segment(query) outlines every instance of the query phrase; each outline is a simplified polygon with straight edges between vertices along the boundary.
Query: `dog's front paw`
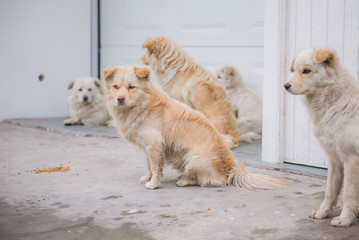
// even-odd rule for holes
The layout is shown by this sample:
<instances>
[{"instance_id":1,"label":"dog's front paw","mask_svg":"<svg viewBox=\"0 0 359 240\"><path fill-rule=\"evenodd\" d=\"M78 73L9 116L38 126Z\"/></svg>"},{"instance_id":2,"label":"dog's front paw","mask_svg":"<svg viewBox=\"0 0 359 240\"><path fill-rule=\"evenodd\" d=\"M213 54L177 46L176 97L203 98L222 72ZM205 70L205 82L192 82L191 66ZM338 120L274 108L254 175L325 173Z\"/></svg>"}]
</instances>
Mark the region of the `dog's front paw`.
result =
<instances>
[{"instance_id":1,"label":"dog's front paw","mask_svg":"<svg viewBox=\"0 0 359 240\"><path fill-rule=\"evenodd\" d=\"M80 124L80 121L72 118L71 119L67 119L63 121L64 125L75 125Z\"/></svg>"},{"instance_id":2,"label":"dog's front paw","mask_svg":"<svg viewBox=\"0 0 359 240\"><path fill-rule=\"evenodd\" d=\"M150 182L145 183L145 187L150 190L156 189L160 187L160 183L157 183L153 181L148 181Z\"/></svg>"},{"instance_id":3,"label":"dog's front paw","mask_svg":"<svg viewBox=\"0 0 359 240\"><path fill-rule=\"evenodd\" d=\"M151 177L152 176L146 175L144 177L143 175L140 179L140 182L144 184L150 181Z\"/></svg>"},{"instance_id":4,"label":"dog's front paw","mask_svg":"<svg viewBox=\"0 0 359 240\"><path fill-rule=\"evenodd\" d=\"M66 120L65 119L63 123L65 124L63 125L74 125L74 120L72 119L67 119Z\"/></svg>"},{"instance_id":5,"label":"dog's front paw","mask_svg":"<svg viewBox=\"0 0 359 240\"><path fill-rule=\"evenodd\" d=\"M328 212L326 211L315 209L314 208L309 216L310 218L317 219L323 219L328 217Z\"/></svg>"},{"instance_id":6,"label":"dog's front paw","mask_svg":"<svg viewBox=\"0 0 359 240\"><path fill-rule=\"evenodd\" d=\"M353 221L354 220L348 217L342 217L338 216L334 218L333 219L331 222L332 227L333 226L340 227L346 227L351 225Z\"/></svg>"}]
</instances>

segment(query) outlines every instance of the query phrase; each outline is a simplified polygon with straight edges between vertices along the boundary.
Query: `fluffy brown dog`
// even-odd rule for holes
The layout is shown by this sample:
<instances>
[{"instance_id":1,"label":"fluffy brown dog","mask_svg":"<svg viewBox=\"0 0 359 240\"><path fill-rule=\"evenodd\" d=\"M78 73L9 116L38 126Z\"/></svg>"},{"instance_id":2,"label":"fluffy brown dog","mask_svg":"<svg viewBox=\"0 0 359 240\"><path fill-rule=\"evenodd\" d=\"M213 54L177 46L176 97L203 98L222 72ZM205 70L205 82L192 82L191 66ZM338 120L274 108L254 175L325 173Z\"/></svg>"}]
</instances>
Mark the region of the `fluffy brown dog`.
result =
<instances>
[{"instance_id":1,"label":"fluffy brown dog","mask_svg":"<svg viewBox=\"0 0 359 240\"><path fill-rule=\"evenodd\" d=\"M233 148L238 145L237 124L232 109L230 101L227 97L224 89L218 81L215 75L205 69L197 63L175 43L167 37L159 37L147 40L141 47L148 49L146 53L141 59L145 65L150 65L155 72L158 80L163 89L172 97L180 101L185 103L192 108L202 112L214 125L218 130L229 147Z\"/></svg>"},{"instance_id":2,"label":"fluffy brown dog","mask_svg":"<svg viewBox=\"0 0 359 240\"><path fill-rule=\"evenodd\" d=\"M304 95L303 99L308 111L314 126L314 134L318 139L328 156L329 160L327 187L324 200L318 209L314 209L310 215L311 218L321 219L333 216L333 208L336 203L343 185L344 205L341 214L331 221L331 225L336 226L348 226L356 220L359 209L359 83L343 66L339 61L337 56L332 49L324 48L319 48L317 49L308 49L298 54L294 60L291 68L292 76L284 86L289 93L296 95Z\"/></svg>"},{"instance_id":3,"label":"fluffy brown dog","mask_svg":"<svg viewBox=\"0 0 359 240\"><path fill-rule=\"evenodd\" d=\"M120 133L129 141L141 147L146 152L148 171L146 175L140 179L147 189L154 189L160 187L160 179L162 175L162 169L165 163L170 164L182 174L177 182L177 186L188 186L192 185L209 186L221 186L230 184L249 189L274 189L282 186L286 181L259 174L252 174L247 172L242 165L238 165L234 160L232 153L224 142L219 132L202 114L175 100L170 98L154 86L150 80L150 72L147 68L135 66L120 66L116 67L107 67L103 71L107 92L107 105Z\"/></svg>"}]
</instances>

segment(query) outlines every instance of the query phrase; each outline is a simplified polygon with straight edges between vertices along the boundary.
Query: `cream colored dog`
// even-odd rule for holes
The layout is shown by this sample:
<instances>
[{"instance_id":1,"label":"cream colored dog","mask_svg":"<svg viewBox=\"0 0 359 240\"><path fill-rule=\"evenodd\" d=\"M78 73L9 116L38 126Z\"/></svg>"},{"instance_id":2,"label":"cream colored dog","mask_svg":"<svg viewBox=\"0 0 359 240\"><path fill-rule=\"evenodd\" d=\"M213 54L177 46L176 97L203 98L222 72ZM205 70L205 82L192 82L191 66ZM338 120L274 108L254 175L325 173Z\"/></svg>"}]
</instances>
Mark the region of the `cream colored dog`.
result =
<instances>
[{"instance_id":1,"label":"cream colored dog","mask_svg":"<svg viewBox=\"0 0 359 240\"><path fill-rule=\"evenodd\" d=\"M193 109L201 111L214 125L221 134L223 138L229 147L234 149L238 144L237 125L235 119L230 103L223 88L214 75L198 64L175 43L167 37L159 37L147 40L142 47L147 49L146 53L141 59L145 65L150 65L155 72L158 80L163 89L172 97L180 101L185 103Z\"/></svg>"},{"instance_id":2,"label":"cream colored dog","mask_svg":"<svg viewBox=\"0 0 359 240\"><path fill-rule=\"evenodd\" d=\"M234 112L237 120L238 125L238 129L239 141L246 142L252 142L252 140L256 140L261 139L262 129L262 98L253 91L246 86L240 74L237 69L233 66L228 64L223 64L218 66L216 72L217 77L225 88L226 92L230 99L232 106Z\"/></svg>"},{"instance_id":3,"label":"cream colored dog","mask_svg":"<svg viewBox=\"0 0 359 240\"><path fill-rule=\"evenodd\" d=\"M150 80L150 72L147 68L136 66L120 66L116 67L107 67L103 71L107 92L107 105L120 133L129 141L141 147L147 153L147 163L148 171L146 175L140 179L147 189L155 189L160 187L160 179L162 175L162 169L165 163L170 164L182 174L177 182L177 186L189 186L193 185L208 186L222 186L230 184L249 189L272 189L281 187L286 181L259 174L248 173L243 166L234 162L232 153L224 142L219 132L202 114L175 100L170 98L155 87Z\"/></svg>"},{"instance_id":4,"label":"cream colored dog","mask_svg":"<svg viewBox=\"0 0 359 240\"><path fill-rule=\"evenodd\" d=\"M106 108L105 101L101 84L97 78L87 77L83 77L71 81L68 87L70 93L68 101L68 106L71 114L71 118L64 121L64 125L74 125L79 124L89 126L96 126L110 124L111 126L110 116Z\"/></svg>"},{"instance_id":5,"label":"cream colored dog","mask_svg":"<svg viewBox=\"0 0 359 240\"><path fill-rule=\"evenodd\" d=\"M309 217L313 218L320 219L332 216L332 209L336 202L344 181L344 205L341 214L331 221L331 225L336 226L349 226L355 221L359 210L359 82L342 66L333 50L326 48L320 48L316 49L311 49L301 52L293 61L291 70L294 74L284 86L290 93L297 95L304 95L304 103L308 109L312 121L314 125L314 132L329 158L329 162L327 186L324 200L318 209L313 210Z\"/></svg>"}]
</instances>

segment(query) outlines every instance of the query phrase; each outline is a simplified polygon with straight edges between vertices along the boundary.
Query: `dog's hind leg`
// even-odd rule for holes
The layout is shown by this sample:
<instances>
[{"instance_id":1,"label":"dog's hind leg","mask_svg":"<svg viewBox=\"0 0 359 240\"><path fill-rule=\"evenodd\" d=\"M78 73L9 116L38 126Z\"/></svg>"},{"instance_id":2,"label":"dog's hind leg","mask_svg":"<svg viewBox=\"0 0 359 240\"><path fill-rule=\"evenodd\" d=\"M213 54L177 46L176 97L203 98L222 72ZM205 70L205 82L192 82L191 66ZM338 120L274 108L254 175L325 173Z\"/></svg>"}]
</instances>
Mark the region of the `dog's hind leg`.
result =
<instances>
[{"instance_id":1,"label":"dog's hind leg","mask_svg":"<svg viewBox=\"0 0 359 240\"><path fill-rule=\"evenodd\" d=\"M186 177L181 177L177 182L177 187L180 184L186 184L182 186L196 185L200 185L202 187L217 187L226 185L227 176L215 169L212 163L210 156L202 155L200 156L196 154L195 155L189 156L187 158L184 170L184 175L182 175Z\"/></svg>"},{"instance_id":2,"label":"dog's hind leg","mask_svg":"<svg viewBox=\"0 0 359 240\"><path fill-rule=\"evenodd\" d=\"M342 162L338 158L336 153L330 150L325 149L329 157L329 162L328 173L327 184L325 194L325 198L321 205L320 205L319 209L314 209L311 213L309 217L316 219L321 219L329 217L332 213L332 207L336 204L337 198L341 190L343 181L343 175L344 175Z\"/></svg>"},{"instance_id":3,"label":"dog's hind leg","mask_svg":"<svg viewBox=\"0 0 359 240\"><path fill-rule=\"evenodd\" d=\"M336 217L331 221L331 225L344 227L352 224L356 218L359 208L359 156L352 156L345 160L344 167L344 189L343 193L344 197L344 205L340 216Z\"/></svg>"},{"instance_id":4,"label":"dog's hind leg","mask_svg":"<svg viewBox=\"0 0 359 240\"><path fill-rule=\"evenodd\" d=\"M160 187L160 179L162 175L162 170L164 162L164 154L162 146L162 144L158 144L149 145L146 149L147 156L148 158L152 176L150 181L145 184L146 189L155 189Z\"/></svg>"}]
</instances>

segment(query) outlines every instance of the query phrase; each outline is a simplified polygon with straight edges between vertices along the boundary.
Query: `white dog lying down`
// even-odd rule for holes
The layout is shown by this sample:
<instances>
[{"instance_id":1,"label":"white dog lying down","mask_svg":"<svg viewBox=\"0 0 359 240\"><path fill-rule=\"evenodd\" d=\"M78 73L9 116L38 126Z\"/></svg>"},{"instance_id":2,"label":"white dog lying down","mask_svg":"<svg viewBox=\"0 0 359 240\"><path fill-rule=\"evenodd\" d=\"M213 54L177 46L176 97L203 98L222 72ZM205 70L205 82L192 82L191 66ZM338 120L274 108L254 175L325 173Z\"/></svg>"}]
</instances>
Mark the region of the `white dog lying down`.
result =
<instances>
[{"instance_id":1,"label":"white dog lying down","mask_svg":"<svg viewBox=\"0 0 359 240\"><path fill-rule=\"evenodd\" d=\"M64 125L71 125L82 124L88 126L95 126L104 125L108 124L110 119L111 119L106 107L103 92L102 86L97 78L87 77L83 77L71 81L68 87L70 91L68 102L68 106L71 114L71 118L64 121Z\"/></svg>"},{"instance_id":2,"label":"white dog lying down","mask_svg":"<svg viewBox=\"0 0 359 240\"><path fill-rule=\"evenodd\" d=\"M239 141L246 142L252 142L252 140L256 140L261 138L262 130L262 98L253 91L246 86L240 74L237 69L233 66L228 64L222 64L217 67L216 74L217 77L223 85L225 87L226 93L229 97L232 105L233 110L237 119L238 129Z\"/></svg>"},{"instance_id":3,"label":"white dog lying down","mask_svg":"<svg viewBox=\"0 0 359 240\"><path fill-rule=\"evenodd\" d=\"M116 67L107 67L103 71L107 92L107 102L108 108L120 133L128 140L144 149L147 155L148 173L140 179L147 189L154 189L160 187L160 179L162 175L162 169L165 163L170 164L181 173L177 186L188 186L192 185L209 186L222 186L229 184L248 189L272 189L281 187L287 181L260 174L248 173L243 166L238 164L234 161L232 153L213 124L201 113L176 100L170 98L154 86L150 80L150 72L147 68L135 66L120 66Z\"/></svg>"},{"instance_id":4,"label":"white dog lying down","mask_svg":"<svg viewBox=\"0 0 359 240\"><path fill-rule=\"evenodd\" d=\"M320 48L316 49L309 49L298 54L293 61L291 70L294 74L284 86L290 93L297 95L304 95L303 99L315 128L314 132L329 158L329 163L327 185L324 200L318 209L313 210L309 217L319 219L329 217L333 214L332 209L336 203L344 181L344 205L341 214L331 221L331 225L336 226L348 226L355 221L359 210L359 82L342 66L333 50L326 48Z\"/></svg>"}]
</instances>

